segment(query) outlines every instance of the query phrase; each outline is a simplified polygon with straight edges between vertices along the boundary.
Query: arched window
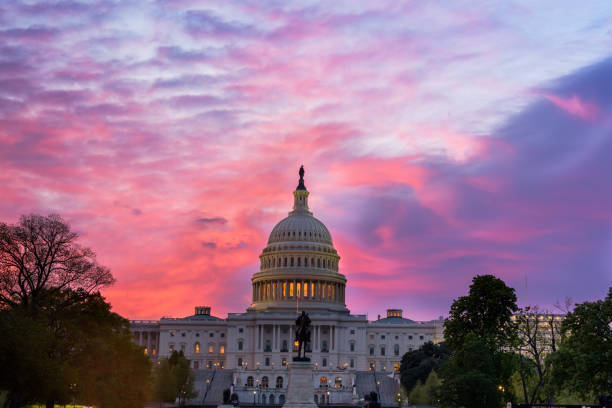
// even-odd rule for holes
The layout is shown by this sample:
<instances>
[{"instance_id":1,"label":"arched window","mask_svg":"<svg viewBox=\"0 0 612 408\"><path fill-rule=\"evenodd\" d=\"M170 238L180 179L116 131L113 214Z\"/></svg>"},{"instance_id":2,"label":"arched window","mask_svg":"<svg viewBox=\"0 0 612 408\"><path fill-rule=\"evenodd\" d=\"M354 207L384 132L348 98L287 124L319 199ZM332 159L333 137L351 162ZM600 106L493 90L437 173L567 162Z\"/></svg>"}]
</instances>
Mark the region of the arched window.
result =
<instances>
[{"instance_id":1,"label":"arched window","mask_svg":"<svg viewBox=\"0 0 612 408\"><path fill-rule=\"evenodd\" d=\"M396 344L394 346L394 354L395 356L399 356L400 350L399 346L400 345Z\"/></svg>"},{"instance_id":2,"label":"arched window","mask_svg":"<svg viewBox=\"0 0 612 408\"><path fill-rule=\"evenodd\" d=\"M200 346L199 342L196 342L194 346L194 352L195 354L199 354L200 352Z\"/></svg>"},{"instance_id":3,"label":"arched window","mask_svg":"<svg viewBox=\"0 0 612 408\"><path fill-rule=\"evenodd\" d=\"M276 383L276 388L282 388L283 386L283 377L279 376L278 378L277 376Z\"/></svg>"},{"instance_id":4,"label":"arched window","mask_svg":"<svg viewBox=\"0 0 612 408\"><path fill-rule=\"evenodd\" d=\"M269 384L268 378L267 376L263 376L261 382L261 386L265 388L269 387L268 386L268 382Z\"/></svg>"},{"instance_id":5,"label":"arched window","mask_svg":"<svg viewBox=\"0 0 612 408\"><path fill-rule=\"evenodd\" d=\"M315 263L314 258L311 258L311 266L314 267Z\"/></svg>"},{"instance_id":6,"label":"arched window","mask_svg":"<svg viewBox=\"0 0 612 408\"><path fill-rule=\"evenodd\" d=\"M274 405L275 403L275 398L273 394L272 393L269 397L269 403L270 405Z\"/></svg>"},{"instance_id":7,"label":"arched window","mask_svg":"<svg viewBox=\"0 0 612 408\"><path fill-rule=\"evenodd\" d=\"M266 395L262 394L261 399L262 397L262 404L264 404L265 406L266 402Z\"/></svg>"},{"instance_id":8,"label":"arched window","mask_svg":"<svg viewBox=\"0 0 612 408\"><path fill-rule=\"evenodd\" d=\"M297 266L300 267L301 265L301 257L298 257L297 260Z\"/></svg>"},{"instance_id":9,"label":"arched window","mask_svg":"<svg viewBox=\"0 0 612 408\"><path fill-rule=\"evenodd\" d=\"M351 359L350 362L350 367L353 368L354 368L354 359Z\"/></svg>"},{"instance_id":10,"label":"arched window","mask_svg":"<svg viewBox=\"0 0 612 408\"><path fill-rule=\"evenodd\" d=\"M283 394L281 394L279 398L279 404L282 405L285 403L285 395Z\"/></svg>"},{"instance_id":11,"label":"arched window","mask_svg":"<svg viewBox=\"0 0 612 408\"><path fill-rule=\"evenodd\" d=\"M291 257L290 260L290 266L293 267L294 265L294 257Z\"/></svg>"},{"instance_id":12,"label":"arched window","mask_svg":"<svg viewBox=\"0 0 612 408\"><path fill-rule=\"evenodd\" d=\"M253 387L254 381L254 380L252 376L248 376L250 377L247 377L247 387Z\"/></svg>"},{"instance_id":13,"label":"arched window","mask_svg":"<svg viewBox=\"0 0 612 408\"><path fill-rule=\"evenodd\" d=\"M315 394L314 397L314 403L317 404L319 403L318 399L318 395Z\"/></svg>"},{"instance_id":14,"label":"arched window","mask_svg":"<svg viewBox=\"0 0 612 408\"><path fill-rule=\"evenodd\" d=\"M224 354L225 352L225 345L220 345L219 352L220 354Z\"/></svg>"},{"instance_id":15,"label":"arched window","mask_svg":"<svg viewBox=\"0 0 612 408\"><path fill-rule=\"evenodd\" d=\"M243 342L244 341L240 340L238 342L238 349L239 351L243 350Z\"/></svg>"},{"instance_id":16,"label":"arched window","mask_svg":"<svg viewBox=\"0 0 612 408\"><path fill-rule=\"evenodd\" d=\"M350 351L353 352L355 351L355 342L353 341L351 341L349 345Z\"/></svg>"},{"instance_id":17,"label":"arched window","mask_svg":"<svg viewBox=\"0 0 612 408\"><path fill-rule=\"evenodd\" d=\"M287 264L287 257L285 257L284 260L284 265L286 268Z\"/></svg>"},{"instance_id":18,"label":"arched window","mask_svg":"<svg viewBox=\"0 0 612 408\"><path fill-rule=\"evenodd\" d=\"M317 267L320 268L321 266L321 260L319 257L317 260Z\"/></svg>"},{"instance_id":19,"label":"arched window","mask_svg":"<svg viewBox=\"0 0 612 408\"><path fill-rule=\"evenodd\" d=\"M213 353L214 351L214 344L210 343L208 346L208 351L209 353Z\"/></svg>"},{"instance_id":20,"label":"arched window","mask_svg":"<svg viewBox=\"0 0 612 408\"><path fill-rule=\"evenodd\" d=\"M304 264L305 267L308 267L308 259L309 258L305 257Z\"/></svg>"}]
</instances>

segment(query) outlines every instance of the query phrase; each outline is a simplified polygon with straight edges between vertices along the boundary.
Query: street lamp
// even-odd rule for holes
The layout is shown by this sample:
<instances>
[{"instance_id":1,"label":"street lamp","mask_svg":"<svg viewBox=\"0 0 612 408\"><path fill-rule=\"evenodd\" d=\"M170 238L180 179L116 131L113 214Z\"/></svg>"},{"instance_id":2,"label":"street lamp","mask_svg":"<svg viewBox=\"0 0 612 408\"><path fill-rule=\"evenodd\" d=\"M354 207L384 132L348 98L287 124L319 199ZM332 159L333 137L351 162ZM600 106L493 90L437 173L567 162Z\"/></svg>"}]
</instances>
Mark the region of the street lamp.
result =
<instances>
[{"instance_id":1,"label":"street lamp","mask_svg":"<svg viewBox=\"0 0 612 408\"><path fill-rule=\"evenodd\" d=\"M253 404L256 405L256 397L257 391L253 391L253 399L254 397L253 402Z\"/></svg>"}]
</instances>

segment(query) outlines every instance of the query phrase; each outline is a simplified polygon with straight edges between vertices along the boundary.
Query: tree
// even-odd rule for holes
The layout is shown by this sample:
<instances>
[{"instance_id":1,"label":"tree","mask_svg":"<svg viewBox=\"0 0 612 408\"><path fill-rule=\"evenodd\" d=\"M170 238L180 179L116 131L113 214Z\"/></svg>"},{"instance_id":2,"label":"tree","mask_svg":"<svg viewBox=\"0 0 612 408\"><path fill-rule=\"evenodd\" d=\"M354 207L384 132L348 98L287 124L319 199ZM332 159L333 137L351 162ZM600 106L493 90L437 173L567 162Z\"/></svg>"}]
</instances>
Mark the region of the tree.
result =
<instances>
[{"instance_id":1,"label":"tree","mask_svg":"<svg viewBox=\"0 0 612 408\"><path fill-rule=\"evenodd\" d=\"M404 354L401 361L400 368L400 374L401 384L409 391L420 381L424 383L432 371L436 370L440 367L441 363L449 359L451 355L451 351L442 343L435 345L431 342L427 342L418 349Z\"/></svg>"},{"instance_id":2,"label":"tree","mask_svg":"<svg viewBox=\"0 0 612 408\"><path fill-rule=\"evenodd\" d=\"M533 307L529 306L516 315L516 324L518 341L515 348L517 363L517 374L520 380L520 387L525 403L530 405L538 403L552 402L554 395L554 391L551 385L551 366L546 360L548 355L556 351L561 335L561 319L559 315L541 312L537 306Z\"/></svg>"},{"instance_id":3,"label":"tree","mask_svg":"<svg viewBox=\"0 0 612 408\"><path fill-rule=\"evenodd\" d=\"M437 391L441 384L441 382L436 373L433 369L429 374L424 384L419 380L417 381L417 385L414 387L409 396L409 402L414 405L437 405Z\"/></svg>"},{"instance_id":4,"label":"tree","mask_svg":"<svg viewBox=\"0 0 612 408\"><path fill-rule=\"evenodd\" d=\"M467 334L473 333L483 339L491 350L496 350L511 345L516 339L516 332L515 327L511 320L512 315L518 310L516 303L516 297L514 289L509 287L501 280L492 275L480 275L474 277L469 291L469 295L460 297L454 301L451 307L449 319L445 320L444 331L445 341L451 349L456 349L461 347Z\"/></svg>"},{"instance_id":5,"label":"tree","mask_svg":"<svg viewBox=\"0 0 612 408\"><path fill-rule=\"evenodd\" d=\"M506 387L499 382L505 375L507 361L504 361L504 354L492 351L486 341L472 333L467 334L461 347L455 351L450 361L442 366L440 373L442 380L443 386L439 388L439 399L443 406L478 408L499 408L502 404Z\"/></svg>"},{"instance_id":6,"label":"tree","mask_svg":"<svg viewBox=\"0 0 612 408\"><path fill-rule=\"evenodd\" d=\"M159 364L155 371L155 383L154 394L157 400L161 402L174 402L177 398L181 407L186 400L197 397L198 392L194 390L194 376L193 372L190 368L190 362L184 355L182 351L178 352L175 350L168 358L160 360Z\"/></svg>"},{"instance_id":7,"label":"tree","mask_svg":"<svg viewBox=\"0 0 612 408\"><path fill-rule=\"evenodd\" d=\"M576 304L573 312L568 313L561 326L562 338L558 351L550 356L553 367L553 374L559 388L570 390L585 398L601 394L612 394L612 287L610 287L608 294L604 300Z\"/></svg>"},{"instance_id":8,"label":"tree","mask_svg":"<svg viewBox=\"0 0 612 408\"><path fill-rule=\"evenodd\" d=\"M446 404L453 406L479 407L484 408L501 406L502 397L509 400L513 394L510 379L513 369L513 356L506 351L517 342L516 326L512 321L512 313L518 311L514 289L509 287L501 280L491 275L483 275L474 277L468 295L455 300L451 307L449 319L445 322L445 340L454 351L453 356L439 371L443 384L440 390L440 398Z\"/></svg>"},{"instance_id":9,"label":"tree","mask_svg":"<svg viewBox=\"0 0 612 408\"><path fill-rule=\"evenodd\" d=\"M81 289L87 295L113 283L114 279L108 268L103 267L97 263L94 251L89 248L79 246L76 242L78 236L60 216L55 214L44 216L32 214L20 218L19 224L13 225L0 222L0 307L14 307L19 305L27 307L31 303L36 303L42 294L67 289Z\"/></svg>"},{"instance_id":10,"label":"tree","mask_svg":"<svg viewBox=\"0 0 612 408\"><path fill-rule=\"evenodd\" d=\"M143 349L132 342L128 321L110 311L110 306L99 293L86 295L79 291L66 290L41 293L36 313L20 307L0 311L0 331L4 334L0 338L0 386L9 390L11 403L15 407L28 403L43 402L50 408L56 403L72 402L74 399L101 407L130 407L143 406L146 399L151 369L150 360L143 354Z\"/></svg>"}]
</instances>

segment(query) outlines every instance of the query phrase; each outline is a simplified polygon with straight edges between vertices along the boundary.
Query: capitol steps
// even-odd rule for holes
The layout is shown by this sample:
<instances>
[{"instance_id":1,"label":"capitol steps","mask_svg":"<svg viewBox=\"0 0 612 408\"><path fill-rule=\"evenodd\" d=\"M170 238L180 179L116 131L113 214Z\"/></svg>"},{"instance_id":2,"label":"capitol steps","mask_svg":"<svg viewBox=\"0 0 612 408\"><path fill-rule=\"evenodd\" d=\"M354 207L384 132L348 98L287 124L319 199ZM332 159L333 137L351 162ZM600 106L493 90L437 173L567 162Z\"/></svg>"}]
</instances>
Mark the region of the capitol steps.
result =
<instances>
[{"instance_id":1,"label":"capitol steps","mask_svg":"<svg viewBox=\"0 0 612 408\"><path fill-rule=\"evenodd\" d=\"M399 389L399 385L394 379L389 377L387 373L374 373L371 371L364 371L360 372L356 372L355 383L357 390L357 395L361 398L372 392L377 392L379 395L379 402L384 406L396 406L395 397Z\"/></svg>"}]
</instances>

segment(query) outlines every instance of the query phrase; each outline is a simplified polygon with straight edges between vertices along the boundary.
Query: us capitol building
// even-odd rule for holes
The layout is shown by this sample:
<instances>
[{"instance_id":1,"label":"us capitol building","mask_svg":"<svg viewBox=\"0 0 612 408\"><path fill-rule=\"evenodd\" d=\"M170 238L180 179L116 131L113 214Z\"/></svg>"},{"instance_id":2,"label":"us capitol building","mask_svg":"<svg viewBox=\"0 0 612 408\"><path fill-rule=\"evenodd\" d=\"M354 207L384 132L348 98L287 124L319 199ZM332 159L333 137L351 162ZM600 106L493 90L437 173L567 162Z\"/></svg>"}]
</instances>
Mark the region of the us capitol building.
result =
<instances>
[{"instance_id":1,"label":"us capitol building","mask_svg":"<svg viewBox=\"0 0 612 408\"><path fill-rule=\"evenodd\" d=\"M357 403L364 394L374 391L380 395L383 405L396 405L394 399L399 386L399 364L404 353L414 350L429 341L436 343L442 341L442 320L418 322L404 318L400 309L388 309L386 317L368 322L367 315L352 315L345 304L346 277L339 272L339 256L333 245L331 234L323 223L314 217L308 206L309 193L304 183L304 171L301 167L299 183L294 193L293 210L271 230L267 245L260 254L260 268L252 277L252 303L245 313L230 313L225 319L212 316L210 306L196 306L194 315L182 318L162 318L158 321L130 321L135 343L145 347L145 353L155 360L169 356L173 350L183 351L195 371L198 397L190 402L197 404L215 404L221 402L223 389L230 388L239 396L241 403L271 405L285 403L288 375L287 366L294 353L295 319L302 310L307 312L312 322L312 337L307 349L315 368L313 386L315 401L320 404L339 403Z\"/></svg>"}]
</instances>

